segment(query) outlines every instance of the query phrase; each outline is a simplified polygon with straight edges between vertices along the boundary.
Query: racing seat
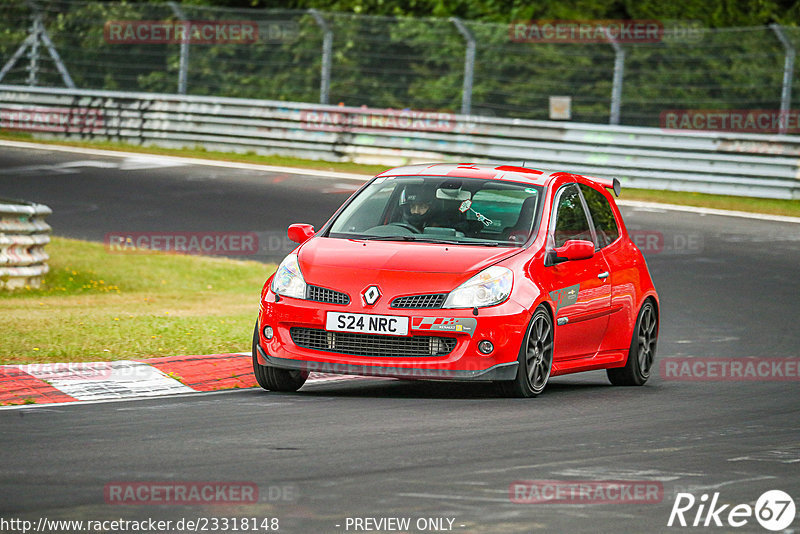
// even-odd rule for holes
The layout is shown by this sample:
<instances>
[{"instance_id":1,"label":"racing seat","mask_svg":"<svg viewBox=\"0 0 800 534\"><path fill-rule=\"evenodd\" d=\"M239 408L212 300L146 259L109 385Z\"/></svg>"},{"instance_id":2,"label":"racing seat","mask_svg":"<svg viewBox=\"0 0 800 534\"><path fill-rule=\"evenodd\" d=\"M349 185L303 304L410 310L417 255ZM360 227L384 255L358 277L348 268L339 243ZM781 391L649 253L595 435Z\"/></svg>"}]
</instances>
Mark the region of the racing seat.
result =
<instances>
[{"instance_id":1,"label":"racing seat","mask_svg":"<svg viewBox=\"0 0 800 534\"><path fill-rule=\"evenodd\" d=\"M537 196L530 196L524 200L521 207L519 216L516 222L513 226L505 227L502 233L503 239L511 242L523 244L529 236L533 220L534 213L538 198Z\"/></svg>"}]
</instances>

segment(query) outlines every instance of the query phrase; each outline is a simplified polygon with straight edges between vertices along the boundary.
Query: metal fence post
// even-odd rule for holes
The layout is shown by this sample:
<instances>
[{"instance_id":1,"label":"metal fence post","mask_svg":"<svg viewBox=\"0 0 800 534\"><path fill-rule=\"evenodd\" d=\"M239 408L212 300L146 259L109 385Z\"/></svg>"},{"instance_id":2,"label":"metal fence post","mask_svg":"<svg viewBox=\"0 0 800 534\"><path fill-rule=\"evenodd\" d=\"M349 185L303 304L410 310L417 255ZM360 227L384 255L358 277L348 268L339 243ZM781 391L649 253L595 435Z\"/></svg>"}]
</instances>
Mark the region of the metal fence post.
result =
<instances>
[{"instance_id":1,"label":"metal fence post","mask_svg":"<svg viewBox=\"0 0 800 534\"><path fill-rule=\"evenodd\" d=\"M2 81L5 76L11 69L14 65L23 55L31 43L34 38L34 34L29 34L23 42L21 46L17 49L13 56L9 59L0 71L0 81Z\"/></svg>"},{"instance_id":2,"label":"metal fence post","mask_svg":"<svg viewBox=\"0 0 800 534\"><path fill-rule=\"evenodd\" d=\"M321 69L320 98L320 104L327 105L329 101L333 39L333 32L330 26L321 14L315 9L309 9L309 13L312 15L316 22L323 32L322 64Z\"/></svg>"},{"instance_id":3,"label":"metal fence post","mask_svg":"<svg viewBox=\"0 0 800 534\"><path fill-rule=\"evenodd\" d=\"M26 69L28 71L27 84L30 86L37 86L38 77L39 47L41 28L41 15L37 13L33 15L33 20L31 30L32 39L28 50L28 57L29 63Z\"/></svg>"},{"instance_id":4,"label":"metal fence post","mask_svg":"<svg viewBox=\"0 0 800 534\"><path fill-rule=\"evenodd\" d=\"M40 26L40 30L39 34L48 50L49 53L55 64L58 71L67 87L74 89L75 85L68 71L48 34L41 20L39 22Z\"/></svg>"},{"instance_id":5,"label":"metal fence post","mask_svg":"<svg viewBox=\"0 0 800 534\"><path fill-rule=\"evenodd\" d=\"M779 134L787 134L788 114L790 110L791 100L791 93L793 78L793 71L796 51L778 23L770 24L770 28L773 30L785 49L785 56L780 109Z\"/></svg>"},{"instance_id":6,"label":"metal fence post","mask_svg":"<svg viewBox=\"0 0 800 534\"><path fill-rule=\"evenodd\" d=\"M189 53L189 33L188 31L184 33L184 38L181 42L180 47L180 57L178 81L178 93L184 95L186 94L187 88ZM187 19L184 13L176 2L170 1L168 3L173 12L181 21L186 22Z\"/></svg>"},{"instance_id":7,"label":"metal fence post","mask_svg":"<svg viewBox=\"0 0 800 534\"><path fill-rule=\"evenodd\" d=\"M472 34L459 18L455 17L451 17L449 21L453 22L459 32L466 39L466 46L464 72L462 100L461 114L466 115L471 114L471 99L473 88L474 64L475 60L476 42Z\"/></svg>"},{"instance_id":8,"label":"metal fence post","mask_svg":"<svg viewBox=\"0 0 800 534\"><path fill-rule=\"evenodd\" d=\"M625 52L623 48L611 35L606 28L606 35L615 52L611 100L610 111L609 124L614 125L618 125L620 121L621 105L622 92L624 73Z\"/></svg>"}]
</instances>

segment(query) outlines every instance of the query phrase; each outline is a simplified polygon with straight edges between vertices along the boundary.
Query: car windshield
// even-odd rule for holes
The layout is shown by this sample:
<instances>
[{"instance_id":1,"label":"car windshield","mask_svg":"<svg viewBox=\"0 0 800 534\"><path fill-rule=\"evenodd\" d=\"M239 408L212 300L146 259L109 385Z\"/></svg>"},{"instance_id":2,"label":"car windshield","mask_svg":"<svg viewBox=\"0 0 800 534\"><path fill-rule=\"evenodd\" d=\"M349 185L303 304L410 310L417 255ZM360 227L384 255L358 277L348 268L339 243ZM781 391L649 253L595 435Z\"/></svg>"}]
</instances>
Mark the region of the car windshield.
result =
<instances>
[{"instance_id":1,"label":"car windshield","mask_svg":"<svg viewBox=\"0 0 800 534\"><path fill-rule=\"evenodd\" d=\"M333 222L327 235L334 238L430 242L452 244L496 246L522 246L535 229L542 190L541 186L484 179L418 176L378 177L349 203Z\"/></svg>"}]
</instances>

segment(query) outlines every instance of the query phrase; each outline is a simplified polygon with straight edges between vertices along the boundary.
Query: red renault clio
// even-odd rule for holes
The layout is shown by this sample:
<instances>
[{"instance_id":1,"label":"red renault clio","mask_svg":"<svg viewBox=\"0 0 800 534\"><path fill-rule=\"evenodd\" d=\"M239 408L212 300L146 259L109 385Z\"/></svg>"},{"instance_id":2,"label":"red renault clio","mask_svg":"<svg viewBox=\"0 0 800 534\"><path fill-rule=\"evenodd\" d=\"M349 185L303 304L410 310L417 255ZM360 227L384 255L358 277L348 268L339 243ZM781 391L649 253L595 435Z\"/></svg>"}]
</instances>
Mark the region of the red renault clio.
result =
<instances>
[{"instance_id":1,"label":"red renault clio","mask_svg":"<svg viewBox=\"0 0 800 534\"><path fill-rule=\"evenodd\" d=\"M507 396L530 397L541 394L551 376L605 368L612 385L642 385L648 380L653 365L659 326L659 300L642 254L631 240L609 189L619 195L619 182L560 172L549 172L514 166L437 164L398 167L377 175L352 196L318 232L306 224L291 225L288 234L299 246L285 258L263 288L253 342L253 370L260 386L272 391L297 391L312 371L405 378L496 382Z\"/></svg>"}]
</instances>

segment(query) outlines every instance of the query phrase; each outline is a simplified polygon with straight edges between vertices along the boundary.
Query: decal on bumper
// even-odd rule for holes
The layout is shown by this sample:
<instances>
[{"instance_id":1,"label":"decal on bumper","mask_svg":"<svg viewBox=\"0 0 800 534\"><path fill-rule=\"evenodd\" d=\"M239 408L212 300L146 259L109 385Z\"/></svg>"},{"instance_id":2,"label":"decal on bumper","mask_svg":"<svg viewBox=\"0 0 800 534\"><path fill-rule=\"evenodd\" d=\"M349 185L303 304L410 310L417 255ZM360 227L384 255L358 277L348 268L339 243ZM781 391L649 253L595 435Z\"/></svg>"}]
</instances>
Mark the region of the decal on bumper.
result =
<instances>
[{"instance_id":1,"label":"decal on bumper","mask_svg":"<svg viewBox=\"0 0 800 534\"><path fill-rule=\"evenodd\" d=\"M477 326L477 319L471 318L414 317L412 319L412 329L417 330L444 332L461 332L466 333L472 336Z\"/></svg>"}]
</instances>

